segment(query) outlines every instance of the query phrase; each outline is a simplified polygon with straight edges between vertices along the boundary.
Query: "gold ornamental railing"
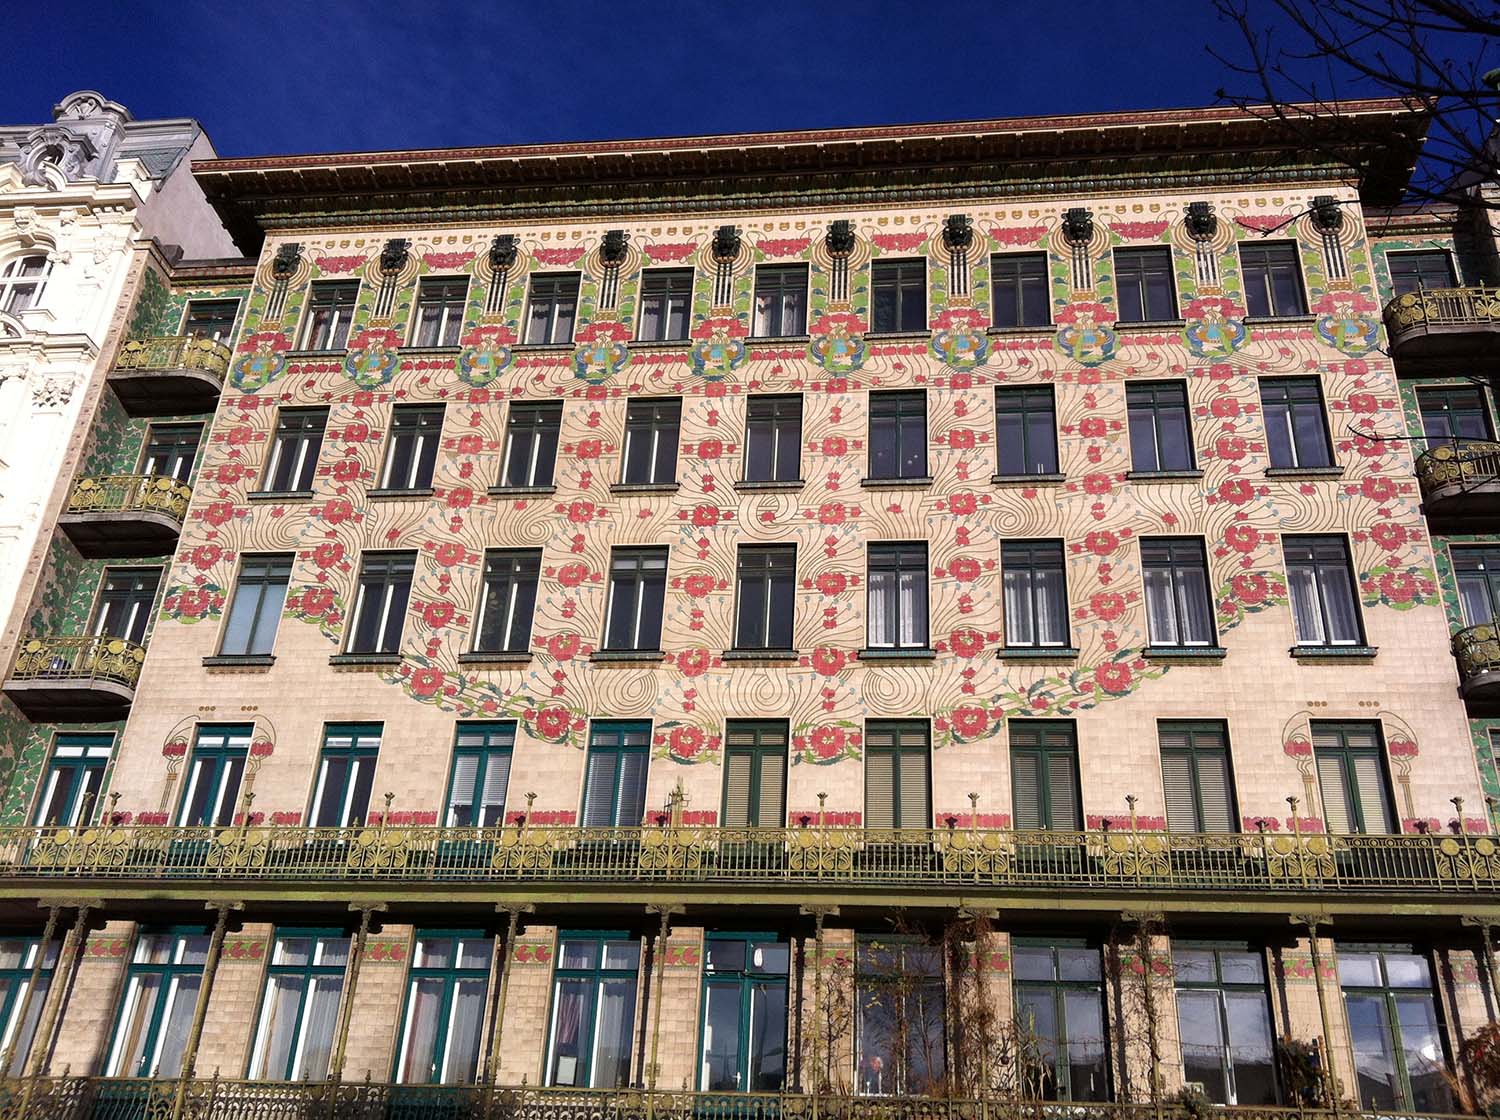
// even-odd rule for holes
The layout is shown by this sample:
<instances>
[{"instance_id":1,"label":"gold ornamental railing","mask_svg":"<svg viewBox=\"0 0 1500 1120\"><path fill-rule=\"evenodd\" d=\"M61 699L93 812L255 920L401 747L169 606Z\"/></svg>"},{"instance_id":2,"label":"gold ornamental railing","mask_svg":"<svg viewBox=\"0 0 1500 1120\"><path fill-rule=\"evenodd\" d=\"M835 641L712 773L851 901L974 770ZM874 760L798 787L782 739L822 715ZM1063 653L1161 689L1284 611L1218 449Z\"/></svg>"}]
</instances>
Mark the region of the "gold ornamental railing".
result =
<instances>
[{"instance_id":1,"label":"gold ornamental railing","mask_svg":"<svg viewBox=\"0 0 1500 1120\"><path fill-rule=\"evenodd\" d=\"M11 680L106 681L134 688L145 657L145 649L126 640L105 635L77 637L33 636L23 640L9 675Z\"/></svg>"},{"instance_id":2,"label":"gold ornamental railing","mask_svg":"<svg viewBox=\"0 0 1500 1120\"><path fill-rule=\"evenodd\" d=\"M155 475L82 476L74 481L67 508L67 513L161 513L181 522L185 516L192 497L192 487L171 477Z\"/></svg>"},{"instance_id":3,"label":"gold ornamental railing","mask_svg":"<svg viewBox=\"0 0 1500 1120\"><path fill-rule=\"evenodd\" d=\"M1436 492L1453 486L1473 487L1500 479L1500 442L1481 440L1465 440L1452 443L1442 443L1430 447L1418 456L1415 466L1420 488L1425 499Z\"/></svg>"},{"instance_id":4,"label":"gold ornamental railing","mask_svg":"<svg viewBox=\"0 0 1500 1120\"><path fill-rule=\"evenodd\" d=\"M252 823L214 828L114 822L75 828L20 826L0 827L0 879L51 880L65 879L458 884L602 884L659 882L747 886L853 885L1043 890L1091 888L1193 892L1257 890L1272 893L1500 893L1500 840L1487 834L1335 835L1316 833L1203 833L930 829L656 827L594 828L512 825L490 828L367 826L320 828Z\"/></svg>"},{"instance_id":5,"label":"gold ornamental railing","mask_svg":"<svg viewBox=\"0 0 1500 1120\"><path fill-rule=\"evenodd\" d=\"M1466 287L1460 288L1426 289L1404 293L1393 298L1386 306L1384 316L1388 332L1394 342L1399 342L1402 334L1429 327L1492 326L1500 327L1500 288Z\"/></svg>"},{"instance_id":6,"label":"gold ornamental railing","mask_svg":"<svg viewBox=\"0 0 1500 1120\"><path fill-rule=\"evenodd\" d=\"M149 1079L60 1077L0 1080L0 1120L123 1120L143 1117L191 1120L306 1120L313 1117L345 1120L824 1120L1174 1120L1374 1120L1446 1116L1391 1108L1375 1113L1344 1109L1338 1112L1294 1106L1184 1106L1173 1103L1060 1102L1025 1099L1003 1094L910 1096L782 1092L773 1093L705 1092L634 1089L584 1090L476 1085L400 1085L368 1081L260 1082L216 1078Z\"/></svg>"},{"instance_id":7,"label":"gold ornamental railing","mask_svg":"<svg viewBox=\"0 0 1500 1120\"><path fill-rule=\"evenodd\" d=\"M1452 636L1452 647L1462 680L1468 681L1481 674L1491 672L1500 672L1500 628L1491 622L1462 629Z\"/></svg>"},{"instance_id":8,"label":"gold ornamental railing","mask_svg":"<svg viewBox=\"0 0 1500 1120\"><path fill-rule=\"evenodd\" d=\"M115 370L163 371L181 369L191 369L206 372L222 378L227 371L231 355L230 349L217 341L189 336L163 336L127 340L119 352L114 363Z\"/></svg>"}]
</instances>

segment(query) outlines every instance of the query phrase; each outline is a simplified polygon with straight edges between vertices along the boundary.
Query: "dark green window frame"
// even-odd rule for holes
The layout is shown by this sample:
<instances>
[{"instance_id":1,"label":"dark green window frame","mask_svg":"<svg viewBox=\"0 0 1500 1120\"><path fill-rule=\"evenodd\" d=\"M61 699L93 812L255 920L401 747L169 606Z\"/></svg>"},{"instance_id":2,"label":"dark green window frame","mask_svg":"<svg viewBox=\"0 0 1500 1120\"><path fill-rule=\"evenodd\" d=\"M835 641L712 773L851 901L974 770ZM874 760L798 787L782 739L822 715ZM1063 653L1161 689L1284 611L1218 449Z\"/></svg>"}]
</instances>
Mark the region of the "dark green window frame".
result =
<instances>
[{"instance_id":1,"label":"dark green window frame","mask_svg":"<svg viewBox=\"0 0 1500 1120\"><path fill-rule=\"evenodd\" d=\"M210 936L201 925L138 928L116 1011L105 1071L107 1077L177 1077L180 1073L181 1052L165 1063L161 1060L162 1030L168 1011L173 1012L173 1020L185 1024L192 1015L207 958ZM136 1036L146 1042L133 1068L124 1068L127 1040L122 1034L127 1016L142 997L152 1001L141 1023L142 1030ZM140 959L147 945L167 945L171 959L163 962ZM153 991L145 995L147 977L161 976ZM180 988L185 981L198 981L190 995ZM191 1001L186 1007L179 1002L184 999Z\"/></svg>"},{"instance_id":2,"label":"dark green window frame","mask_svg":"<svg viewBox=\"0 0 1500 1120\"><path fill-rule=\"evenodd\" d=\"M105 773L112 758L114 733L94 734L58 733L54 739L48 765L41 782L33 819L34 825L65 827L91 823L98 819Z\"/></svg>"},{"instance_id":3,"label":"dark green window frame","mask_svg":"<svg viewBox=\"0 0 1500 1120\"><path fill-rule=\"evenodd\" d=\"M251 724L205 724L198 727L191 753L186 763L178 823L183 826L222 827L233 822L238 807L253 729Z\"/></svg>"},{"instance_id":4,"label":"dark green window frame","mask_svg":"<svg viewBox=\"0 0 1500 1120\"><path fill-rule=\"evenodd\" d=\"M997 473L1003 476L1046 475L1055 474L1059 471L1055 396L1053 388L1047 387L998 387L995 392L997 435Z\"/></svg>"},{"instance_id":5,"label":"dark green window frame","mask_svg":"<svg viewBox=\"0 0 1500 1120\"><path fill-rule=\"evenodd\" d=\"M875 937L861 936L856 939L855 968L856 1013L855 1018L856 1092L861 1095L934 1096L942 1089L948 1068L947 987L942 946L914 936Z\"/></svg>"},{"instance_id":6,"label":"dark green window frame","mask_svg":"<svg viewBox=\"0 0 1500 1120\"><path fill-rule=\"evenodd\" d=\"M640 997L640 939L624 931L590 931L564 930L557 934L557 964L553 971L545 1044L543 1085L558 1085L557 1031L559 1027L559 994L564 984L588 984L586 1014L580 1014L577 1029L586 1033L587 1043L579 1057L581 1064L570 1071L576 1076L563 1084L579 1087L607 1089L621 1087L629 1082L634 1046L634 1019ZM614 986L629 985L631 1001L627 1018L623 1069L616 1069L614 1078L606 1078L607 1084L596 1084L595 1062L599 1040L595 1033L600 994L606 983ZM587 967L571 967L567 965L569 945L587 944L592 946L594 965ZM627 951L634 961L629 967L611 967L607 964L611 952Z\"/></svg>"},{"instance_id":7,"label":"dark green window frame","mask_svg":"<svg viewBox=\"0 0 1500 1120\"><path fill-rule=\"evenodd\" d=\"M383 730L383 724L351 724L338 723L325 725L308 817L312 827L347 827L358 821L367 822L374 770L378 758Z\"/></svg>"},{"instance_id":8,"label":"dark green window frame","mask_svg":"<svg viewBox=\"0 0 1500 1120\"><path fill-rule=\"evenodd\" d=\"M353 945L346 930L332 928L276 927L271 940L251 1046L248 1077L255 1080L320 1080L326 1077L335 1035L333 1022L319 1054L311 1067L304 1064L306 1015L318 984L337 977L338 982L335 1015L343 998L343 986ZM267 1068L263 1063L263 1051L270 1041L265 1035L272 1027L270 1000L274 997L276 980L285 978L304 981L289 1035L290 1043L281 1069ZM283 942L309 941L308 961L298 964L278 963L277 957ZM335 963L324 963L319 957L325 946L342 949L342 957Z\"/></svg>"},{"instance_id":9,"label":"dark green window frame","mask_svg":"<svg viewBox=\"0 0 1500 1120\"><path fill-rule=\"evenodd\" d=\"M591 723L579 820L585 828L628 828L641 826L644 818L646 786L649 774L651 722L630 720L599 720Z\"/></svg>"},{"instance_id":10,"label":"dark green window frame","mask_svg":"<svg viewBox=\"0 0 1500 1120\"><path fill-rule=\"evenodd\" d=\"M294 558L292 553L244 554L224 627L219 656L269 656L273 650L290 579Z\"/></svg>"},{"instance_id":11,"label":"dark green window frame","mask_svg":"<svg viewBox=\"0 0 1500 1120\"><path fill-rule=\"evenodd\" d=\"M873 829L928 829L932 827L931 794L931 728L924 720L875 720L866 722L864 738L865 754L865 827ZM881 789L882 766L888 766L889 790Z\"/></svg>"},{"instance_id":12,"label":"dark green window frame","mask_svg":"<svg viewBox=\"0 0 1500 1120\"><path fill-rule=\"evenodd\" d=\"M1332 833L1355 834L1390 834L1397 827L1383 735L1379 722L1315 722L1311 724L1316 769L1326 828ZM1336 781L1348 830L1336 829L1329 801L1328 781ZM1365 804L1370 799L1378 800L1376 805Z\"/></svg>"},{"instance_id":13,"label":"dark green window frame","mask_svg":"<svg viewBox=\"0 0 1500 1120\"><path fill-rule=\"evenodd\" d=\"M1465 626L1493 624L1500 616L1500 546L1465 546L1451 545L1449 551L1458 587L1460 605Z\"/></svg>"},{"instance_id":14,"label":"dark green window frame","mask_svg":"<svg viewBox=\"0 0 1500 1120\"><path fill-rule=\"evenodd\" d=\"M728 828L781 828L785 825L786 779L790 739L788 721L762 720L729 720L726 726L721 824ZM735 786L736 770L742 758L747 769L743 808L738 803L740 799Z\"/></svg>"},{"instance_id":15,"label":"dark green window frame","mask_svg":"<svg viewBox=\"0 0 1500 1120\"><path fill-rule=\"evenodd\" d=\"M443 824L447 827L492 827L503 824L505 800L516 733L515 721L459 722L455 732L455 742L445 802L446 810ZM462 775L461 770L472 770Z\"/></svg>"},{"instance_id":16,"label":"dark green window frame","mask_svg":"<svg viewBox=\"0 0 1500 1120\"><path fill-rule=\"evenodd\" d=\"M711 933L706 934L698 1051L700 1091L779 1092L786 1076L791 945L773 933ZM713 1084L708 1066L708 1016L713 1012L713 992L733 993L738 1011L735 1085ZM760 1017L755 1016L757 997L766 1002ZM770 1031L770 1038L756 1038L756 1028ZM774 1002L780 997L779 1025ZM759 1055L754 1051L757 1041L763 1044Z\"/></svg>"},{"instance_id":17,"label":"dark green window frame","mask_svg":"<svg viewBox=\"0 0 1500 1120\"><path fill-rule=\"evenodd\" d=\"M25 1070L51 984L60 950L60 942L55 939L44 947L40 937L21 937L0 938L0 1044L13 1048L11 1067L3 1073L12 1077L21 1076ZM18 1020L38 955L42 953L42 970L24 1022Z\"/></svg>"},{"instance_id":18,"label":"dark green window frame","mask_svg":"<svg viewBox=\"0 0 1500 1120\"><path fill-rule=\"evenodd\" d=\"M1070 721L1048 720L1012 720L1009 724L1013 824L1016 829L1077 831L1083 827L1076 725ZM1030 799L1022 784L1024 775L1029 775L1036 785L1035 801L1028 805Z\"/></svg>"},{"instance_id":19,"label":"dark green window frame","mask_svg":"<svg viewBox=\"0 0 1500 1120\"><path fill-rule=\"evenodd\" d=\"M1045 1041L1059 1044L1050 1056L1052 1068L1034 1071L1042 1080L1039 1093L1028 1079L1025 1095L1057 1100L1106 1101L1112 1098L1111 1048L1105 1011L1105 990L1102 952L1099 948L1080 939L1018 939L1012 943L1012 965L1016 1023L1023 1034L1036 1032L1035 1018L1026 1014L1026 997L1029 993L1039 1004L1050 1000L1056 1034ZM1074 1085L1074 1064L1070 1051L1083 1044L1092 1044L1098 1051L1099 1080L1086 1086ZM1088 1006L1097 1008L1100 1038L1074 1041L1073 1036L1079 1028L1076 1022L1069 1023L1085 1005L1085 1001L1070 996L1089 996ZM1050 962L1048 978L1028 976L1029 960L1040 961L1044 952Z\"/></svg>"},{"instance_id":20,"label":"dark green window frame","mask_svg":"<svg viewBox=\"0 0 1500 1120\"><path fill-rule=\"evenodd\" d=\"M268 493L297 493L311 491L329 415L328 408L281 409L278 416L272 451L269 457L262 489Z\"/></svg>"},{"instance_id":21,"label":"dark green window frame","mask_svg":"<svg viewBox=\"0 0 1500 1120\"><path fill-rule=\"evenodd\" d=\"M1217 995L1219 1066L1227 1100L1219 1100L1211 1091L1208 1096L1215 1104L1276 1105L1282 1101L1276 1058L1276 1035L1264 952L1246 943L1175 941L1172 947L1175 986L1178 991L1179 1009L1183 1004L1183 992L1210 993ZM1236 1037L1230 1006L1231 999L1243 1004L1254 1002L1264 1015L1267 1078L1258 1099L1245 1100L1248 1087L1241 1085L1234 1051L1244 1040ZM1206 955L1211 959L1211 976L1200 975L1188 962L1190 957L1196 957L1195 966ZM1259 976L1249 977L1235 968L1243 969L1252 959L1255 963ZM1184 1050L1189 1042L1180 1028L1179 1039Z\"/></svg>"},{"instance_id":22,"label":"dark green window frame","mask_svg":"<svg viewBox=\"0 0 1500 1120\"><path fill-rule=\"evenodd\" d=\"M491 933L472 929L419 929L414 932L412 964L408 971L392 1070L392 1081L408 1085L435 1084L471 1084L475 1082L484 1045L483 1026L490 999L489 980L494 968L495 939ZM432 1046L433 1059L425 1076L413 1076L407 1067L414 1025L410 1017L417 1011L414 996L422 982L436 980L443 986L439 1006L434 1018L436 1025ZM481 983L479 1015L474 1026L474 1048L455 1077L448 1077L454 1056L449 1051L451 1027L454 1019L454 1002L462 988ZM418 963L424 942L450 942L450 964L438 966L425 966ZM486 945L483 965L464 966L461 962L461 953L465 942L480 942Z\"/></svg>"},{"instance_id":23,"label":"dark green window frame","mask_svg":"<svg viewBox=\"0 0 1500 1120\"><path fill-rule=\"evenodd\" d=\"M1475 384L1420 387L1415 393L1425 441L1428 446L1460 443L1467 440L1493 440L1494 427L1489 395L1483 387Z\"/></svg>"},{"instance_id":24,"label":"dark green window frame","mask_svg":"<svg viewBox=\"0 0 1500 1120\"><path fill-rule=\"evenodd\" d=\"M139 474L168 477L184 483L191 479L203 431L203 425L198 423L178 423L174 424L153 424L148 427L147 438L142 450Z\"/></svg>"},{"instance_id":25,"label":"dark green window frame","mask_svg":"<svg viewBox=\"0 0 1500 1120\"><path fill-rule=\"evenodd\" d=\"M1360 1024L1349 1010L1350 999L1376 1000L1383 1010L1386 1043L1390 1046L1389 1058L1394 1062L1396 1099L1393 1103L1369 1097L1364 1080L1356 1070L1356 1091L1361 1107L1371 1112L1389 1113L1393 1111L1454 1112L1456 1104L1448 1084L1449 1055L1442 1000L1435 982L1430 953L1411 944L1342 944L1337 947L1340 987L1350 1031L1350 1048L1357 1064L1359 1059L1357 1032ZM1408 1031L1400 1013L1400 1005L1421 997L1425 1002L1441 1054L1434 1069L1428 1071L1419 1096L1408 1056L1415 1044L1406 1038ZM1401 983L1392 980L1392 957L1419 958L1421 983ZM1379 972L1377 984L1346 981L1346 973L1353 973L1357 958L1373 956Z\"/></svg>"},{"instance_id":26,"label":"dark green window frame","mask_svg":"<svg viewBox=\"0 0 1500 1120\"><path fill-rule=\"evenodd\" d=\"M1163 720L1158 723L1159 750L1169 830L1187 832L1235 832L1238 819L1227 727L1223 722ZM1213 780L1215 774L1221 774L1224 786L1221 806L1204 799L1205 782ZM1176 792L1178 797L1184 794L1192 800L1191 813L1186 813L1187 806L1174 807L1174 780L1186 786Z\"/></svg>"},{"instance_id":27,"label":"dark green window frame","mask_svg":"<svg viewBox=\"0 0 1500 1120\"><path fill-rule=\"evenodd\" d=\"M1386 261L1391 279L1393 294L1397 295L1423 290L1452 288L1457 285L1452 254L1447 249L1421 249L1386 253Z\"/></svg>"},{"instance_id":28,"label":"dark green window frame","mask_svg":"<svg viewBox=\"0 0 1500 1120\"><path fill-rule=\"evenodd\" d=\"M1137 474L1153 474L1197 469L1190 404L1185 382L1175 380L1162 381L1143 381L1126 384L1127 420L1132 457L1131 472Z\"/></svg>"}]
</instances>

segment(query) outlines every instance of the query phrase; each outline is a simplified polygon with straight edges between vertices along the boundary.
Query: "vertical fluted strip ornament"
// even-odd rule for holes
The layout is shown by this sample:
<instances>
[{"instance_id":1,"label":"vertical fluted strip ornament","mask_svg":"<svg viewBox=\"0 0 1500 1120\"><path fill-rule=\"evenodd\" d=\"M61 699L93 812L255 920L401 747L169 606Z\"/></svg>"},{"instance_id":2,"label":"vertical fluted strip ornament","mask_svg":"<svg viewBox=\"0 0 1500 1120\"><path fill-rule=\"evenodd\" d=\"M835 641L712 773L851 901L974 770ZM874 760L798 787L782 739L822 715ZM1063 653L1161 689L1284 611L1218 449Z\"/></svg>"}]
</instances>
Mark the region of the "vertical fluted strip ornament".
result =
<instances>
[{"instance_id":1,"label":"vertical fluted strip ornament","mask_svg":"<svg viewBox=\"0 0 1500 1120\"><path fill-rule=\"evenodd\" d=\"M663 997L667 946L666 944L672 915L683 911L682 905L671 903L657 903L648 905L647 912L658 914L660 919L656 947L655 970L652 1013L653 1019L647 1085L647 1119L653 1118L655 1107L655 1092L659 1073L658 1054L661 1020L661 1002Z\"/></svg>"}]
</instances>

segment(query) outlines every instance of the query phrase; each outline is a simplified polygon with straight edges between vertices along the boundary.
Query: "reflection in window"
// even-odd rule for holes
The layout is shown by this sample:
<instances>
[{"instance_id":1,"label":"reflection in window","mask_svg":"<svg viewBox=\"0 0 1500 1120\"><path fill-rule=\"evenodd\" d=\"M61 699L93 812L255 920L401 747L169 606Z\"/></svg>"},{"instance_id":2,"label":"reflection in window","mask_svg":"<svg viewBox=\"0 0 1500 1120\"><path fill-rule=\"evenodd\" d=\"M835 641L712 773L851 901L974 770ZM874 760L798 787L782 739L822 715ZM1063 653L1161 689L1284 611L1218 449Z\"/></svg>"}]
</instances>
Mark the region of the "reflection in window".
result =
<instances>
[{"instance_id":1,"label":"reflection in window","mask_svg":"<svg viewBox=\"0 0 1500 1120\"><path fill-rule=\"evenodd\" d=\"M1028 944L1018 941L1012 948L1018 1042L1022 1063L1023 1096L1038 1099L1093 1101L1108 1100L1110 1093L1107 1046L1104 1026L1101 959L1098 950L1081 946Z\"/></svg>"},{"instance_id":2,"label":"reflection in window","mask_svg":"<svg viewBox=\"0 0 1500 1120\"><path fill-rule=\"evenodd\" d=\"M774 940L710 935L705 946L705 996L699 1089L707 1091L778 1092L782 1087L786 1068L787 986L790 958L789 945Z\"/></svg>"},{"instance_id":3,"label":"reflection in window","mask_svg":"<svg viewBox=\"0 0 1500 1120\"><path fill-rule=\"evenodd\" d=\"M1354 1057L1360 1106L1368 1110L1410 1109L1422 1112L1450 1112L1456 1106L1448 1083L1447 1062L1428 958L1406 947L1392 948L1341 948L1338 954L1338 969L1345 1002Z\"/></svg>"},{"instance_id":4,"label":"reflection in window","mask_svg":"<svg viewBox=\"0 0 1500 1120\"><path fill-rule=\"evenodd\" d=\"M475 934L418 933L408 983L408 995L397 1065L397 1081L404 1084L468 1084L474 1082L477 1072L494 940Z\"/></svg>"},{"instance_id":5,"label":"reflection in window","mask_svg":"<svg viewBox=\"0 0 1500 1120\"><path fill-rule=\"evenodd\" d=\"M640 953L640 943L621 934L565 933L561 934L553 987L545 1085L587 1088L615 1088L628 1083Z\"/></svg>"},{"instance_id":6,"label":"reflection in window","mask_svg":"<svg viewBox=\"0 0 1500 1120\"><path fill-rule=\"evenodd\" d=\"M1277 1103L1278 1096L1273 1057L1273 1041L1264 957L1246 948L1202 948L1178 944L1173 951L1179 1029L1185 1082L1198 1083L1211 1101L1218 1104L1263 1105Z\"/></svg>"},{"instance_id":7,"label":"reflection in window","mask_svg":"<svg viewBox=\"0 0 1500 1120\"><path fill-rule=\"evenodd\" d=\"M857 952L856 979L857 1091L864 1094L917 1096L933 1094L943 1086L946 1077L945 1024L946 1005L941 952L938 946L903 940L861 940Z\"/></svg>"}]
</instances>

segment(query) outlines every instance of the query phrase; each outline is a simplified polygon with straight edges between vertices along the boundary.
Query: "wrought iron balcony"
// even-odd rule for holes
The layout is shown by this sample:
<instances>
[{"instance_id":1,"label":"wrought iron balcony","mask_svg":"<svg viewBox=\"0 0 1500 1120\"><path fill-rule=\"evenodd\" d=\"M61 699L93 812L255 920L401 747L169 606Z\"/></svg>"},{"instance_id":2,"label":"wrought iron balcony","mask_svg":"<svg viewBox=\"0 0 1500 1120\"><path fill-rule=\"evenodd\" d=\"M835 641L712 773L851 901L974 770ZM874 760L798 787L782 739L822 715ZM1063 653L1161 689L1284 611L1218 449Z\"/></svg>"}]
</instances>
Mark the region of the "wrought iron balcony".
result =
<instances>
[{"instance_id":1,"label":"wrought iron balcony","mask_svg":"<svg viewBox=\"0 0 1500 1120\"><path fill-rule=\"evenodd\" d=\"M1461 689L1466 701L1488 703L1500 702L1500 628L1493 624L1483 624L1458 631L1452 637L1452 649L1458 664Z\"/></svg>"},{"instance_id":2,"label":"wrought iron balcony","mask_svg":"<svg viewBox=\"0 0 1500 1120\"><path fill-rule=\"evenodd\" d=\"M514 825L487 828L381 825L327 828L251 823L220 828L112 823L76 828L13 826L0 828L0 881L90 880L265 884L272 895L286 885L398 883L446 892L463 885L625 886L660 883L795 894L813 886L978 889L1017 893L1104 890L1130 892L1413 895L1422 896L1500 894L1500 838L1484 835L1429 834L1336 836L1309 832L1181 833L1114 830L1036 831L949 828L888 830L834 827L740 829L688 826L593 828Z\"/></svg>"},{"instance_id":3,"label":"wrought iron balcony","mask_svg":"<svg viewBox=\"0 0 1500 1120\"><path fill-rule=\"evenodd\" d=\"M1384 317L1393 355L1399 359L1416 359L1464 357L1485 358L1500 337L1500 288L1467 287L1463 288L1427 289L1399 294L1386 305Z\"/></svg>"},{"instance_id":4,"label":"wrought iron balcony","mask_svg":"<svg viewBox=\"0 0 1500 1120\"><path fill-rule=\"evenodd\" d=\"M75 719L105 719L122 717L130 706L146 651L134 643L107 635L87 636L33 636L23 640L3 690L31 719L53 719L65 716Z\"/></svg>"},{"instance_id":5,"label":"wrought iron balcony","mask_svg":"<svg viewBox=\"0 0 1500 1120\"><path fill-rule=\"evenodd\" d=\"M216 405L230 361L230 350L219 342L190 336L167 336L136 339L126 341L117 356L109 380L126 411L133 416L180 415L211 412Z\"/></svg>"},{"instance_id":6,"label":"wrought iron balcony","mask_svg":"<svg viewBox=\"0 0 1500 1120\"><path fill-rule=\"evenodd\" d=\"M1500 442L1480 440L1465 440L1432 445L1416 459L1416 472L1423 499L1423 508L1429 517L1447 521L1479 520L1500 516Z\"/></svg>"},{"instance_id":7,"label":"wrought iron balcony","mask_svg":"<svg viewBox=\"0 0 1500 1120\"><path fill-rule=\"evenodd\" d=\"M193 493L190 486L170 477L151 475L114 475L110 476L87 476L76 479L59 524L82 555L91 558L159 556L174 549Z\"/></svg>"}]
</instances>

